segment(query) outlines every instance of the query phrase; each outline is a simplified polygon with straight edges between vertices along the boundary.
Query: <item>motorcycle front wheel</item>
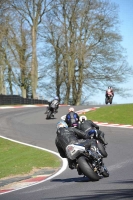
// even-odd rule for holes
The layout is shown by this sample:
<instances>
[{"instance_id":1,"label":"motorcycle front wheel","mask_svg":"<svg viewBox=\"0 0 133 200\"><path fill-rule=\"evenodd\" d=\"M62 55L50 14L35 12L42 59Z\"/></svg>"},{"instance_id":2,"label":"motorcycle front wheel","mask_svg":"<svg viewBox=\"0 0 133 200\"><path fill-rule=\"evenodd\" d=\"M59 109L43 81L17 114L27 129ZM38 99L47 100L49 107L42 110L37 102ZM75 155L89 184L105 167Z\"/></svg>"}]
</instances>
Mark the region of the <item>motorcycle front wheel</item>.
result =
<instances>
[{"instance_id":1,"label":"motorcycle front wheel","mask_svg":"<svg viewBox=\"0 0 133 200\"><path fill-rule=\"evenodd\" d=\"M105 98L105 104L108 104L108 100L109 99Z\"/></svg>"},{"instance_id":2,"label":"motorcycle front wheel","mask_svg":"<svg viewBox=\"0 0 133 200\"><path fill-rule=\"evenodd\" d=\"M99 151L104 158L108 156L108 155L103 145L103 144L98 141L97 146L99 150Z\"/></svg>"},{"instance_id":3,"label":"motorcycle front wheel","mask_svg":"<svg viewBox=\"0 0 133 200\"><path fill-rule=\"evenodd\" d=\"M84 175L88 177L91 181L98 181L100 178L96 172L94 172L93 167L92 168L91 163L89 163L87 158L83 156L82 156L80 157L79 157L77 161L80 168Z\"/></svg>"},{"instance_id":4,"label":"motorcycle front wheel","mask_svg":"<svg viewBox=\"0 0 133 200\"><path fill-rule=\"evenodd\" d=\"M53 113L49 110L47 113L47 115L46 119L50 119L52 114Z\"/></svg>"}]
</instances>

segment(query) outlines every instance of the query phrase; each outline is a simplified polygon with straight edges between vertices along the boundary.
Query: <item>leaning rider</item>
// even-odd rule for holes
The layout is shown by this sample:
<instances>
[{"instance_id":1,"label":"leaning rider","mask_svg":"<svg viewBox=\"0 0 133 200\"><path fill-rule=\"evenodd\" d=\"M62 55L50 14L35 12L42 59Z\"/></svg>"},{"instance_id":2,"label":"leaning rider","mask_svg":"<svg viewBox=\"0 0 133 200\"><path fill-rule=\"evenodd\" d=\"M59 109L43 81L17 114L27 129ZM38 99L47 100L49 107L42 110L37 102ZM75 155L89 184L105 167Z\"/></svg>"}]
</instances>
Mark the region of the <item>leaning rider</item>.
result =
<instances>
[{"instance_id":1,"label":"leaning rider","mask_svg":"<svg viewBox=\"0 0 133 200\"><path fill-rule=\"evenodd\" d=\"M68 125L62 120L60 120L57 124L57 135L55 141L56 146L61 157L66 158L67 158L66 153L66 148L69 144L82 143L86 148L90 149L91 145L95 145L95 140L91 139L85 139L87 138L87 134L85 132L74 127L68 127ZM72 160L68 159L69 168L74 169L76 168L76 166L74 162ZM82 138L83 139L78 139L78 138Z\"/></svg>"},{"instance_id":2,"label":"leaning rider","mask_svg":"<svg viewBox=\"0 0 133 200\"><path fill-rule=\"evenodd\" d=\"M99 138L100 141L105 145L109 144L105 141L104 135L104 131L103 133L100 129L99 131L99 126L96 124L92 122L94 121L88 120L87 121L87 117L83 115L81 116L80 117L80 122L78 126L79 129L87 133L88 133L88 137L90 138L91 137L91 133L92 135L93 133L95 138Z\"/></svg>"},{"instance_id":3,"label":"leaning rider","mask_svg":"<svg viewBox=\"0 0 133 200\"><path fill-rule=\"evenodd\" d=\"M112 88L112 87L109 86L108 89L107 88L105 95L107 99L109 94L110 95L113 97L114 97L114 92Z\"/></svg>"},{"instance_id":4,"label":"leaning rider","mask_svg":"<svg viewBox=\"0 0 133 200\"><path fill-rule=\"evenodd\" d=\"M75 112L73 107L71 107L69 108L69 112L66 116L65 121L67 123L68 127L77 127L78 125L79 119L79 115Z\"/></svg>"},{"instance_id":5,"label":"leaning rider","mask_svg":"<svg viewBox=\"0 0 133 200\"><path fill-rule=\"evenodd\" d=\"M46 108L46 110L45 114L47 114L48 109L51 108L53 109L53 116L55 112L56 114L58 112L59 104L59 98L56 96L53 100L49 102L49 107Z\"/></svg>"}]
</instances>

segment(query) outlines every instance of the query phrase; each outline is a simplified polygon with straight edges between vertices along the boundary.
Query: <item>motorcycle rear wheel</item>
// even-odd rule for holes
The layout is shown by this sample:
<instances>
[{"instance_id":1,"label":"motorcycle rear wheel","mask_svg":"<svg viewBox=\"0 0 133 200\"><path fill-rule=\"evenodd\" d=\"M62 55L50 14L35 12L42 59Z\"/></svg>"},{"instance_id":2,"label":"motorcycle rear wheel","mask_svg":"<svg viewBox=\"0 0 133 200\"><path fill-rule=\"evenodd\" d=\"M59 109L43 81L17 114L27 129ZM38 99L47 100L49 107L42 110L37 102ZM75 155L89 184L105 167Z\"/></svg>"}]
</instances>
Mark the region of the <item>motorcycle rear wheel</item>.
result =
<instances>
[{"instance_id":1,"label":"motorcycle rear wheel","mask_svg":"<svg viewBox=\"0 0 133 200\"><path fill-rule=\"evenodd\" d=\"M84 175L88 177L91 181L98 181L100 178L96 172L94 172L93 168L89 162L88 162L86 157L82 156L80 157L79 157L77 161L80 168Z\"/></svg>"}]
</instances>

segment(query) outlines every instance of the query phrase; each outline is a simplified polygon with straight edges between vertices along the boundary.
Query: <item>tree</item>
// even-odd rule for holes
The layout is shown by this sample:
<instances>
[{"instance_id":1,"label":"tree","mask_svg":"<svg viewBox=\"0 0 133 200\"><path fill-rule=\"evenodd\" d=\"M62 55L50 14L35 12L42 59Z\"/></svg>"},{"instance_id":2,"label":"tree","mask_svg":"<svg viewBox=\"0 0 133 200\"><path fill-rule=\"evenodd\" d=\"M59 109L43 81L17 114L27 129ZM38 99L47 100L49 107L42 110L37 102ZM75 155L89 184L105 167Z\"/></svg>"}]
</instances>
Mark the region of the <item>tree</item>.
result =
<instances>
[{"instance_id":1,"label":"tree","mask_svg":"<svg viewBox=\"0 0 133 200\"><path fill-rule=\"evenodd\" d=\"M6 23L5 16L6 11L7 13L8 8L4 0L1 0L0 3L0 94L5 94L5 85L4 74L6 69L5 62L5 51L3 47L6 41L6 36L8 32L8 26L7 28L5 21ZM7 2L8 4L8 1Z\"/></svg>"},{"instance_id":2,"label":"tree","mask_svg":"<svg viewBox=\"0 0 133 200\"><path fill-rule=\"evenodd\" d=\"M122 38L119 32L119 25L118 14L116 5L104 0L71 0L28 0L24 1L11 0L7 1L0 1L1 16L0 23L0 58L0 68L1 72L0 87L0 93L5 84L9 83L10 93L13 94L13 87L20 87L23 97L26 97L31 92L34 99L36 96L36 90L45 90L45 93L50 93L50 96L57 94L63 102L68 104L71 99L74 105L79 105L83 95L88 96L100 90L104 91L104 88L110 85L121 95L126 94L119 86L119 84L127 80L132 74L131 68L126 61L125 53L121 45Z\"/></svg>"},{"instance_id":3,"label":"tree","mask_svg":"<svg viewBox=\"0 0 133 200\"><path fill-rule=\"evenodd\" d=\"M16 28L10 28L11 35L8 43L9 47L15 58L18 66L20 70L19 74L18 72L18 77L17 77L13 74L15 78L17 85L20 86L22 95L22 97L27 98L25 97L29 96L29 88L31 83L30 76L30 69L32 68L27 66L30 64L31 50L29 47L30 45L30 36L29 31L25 28L24 27L24 23L22 19L20 19L20 22L18 19L17 28L15 29ZM16 31L17 29L18 30L18 34L16 36Z\"/></svg>"},{"instance_id":4,"label":"tree","mask_svg":"<svg viewBox=\"0 0 133 200\"><path fill-rule=\"evenodd\" d=\"M49 23L45 29L45 36L47 43L49 43L51 48L53 49L55 62L52 63L55 68L55 79L57 94L61 94L61 91L65 89L65 95L62 97L67 104L69 100L72 96L74 106L80 104L81 99L84 89L88 95L95 91L99 90L103 90L107 85L111 85L120 95L122 91L118 84L125 81L131 74L131 69L126 61L124 54L124 50L121 45L122 38L119 32L118 26L119 22L117 12L117 6L107 1L92 0L88 0L80 1L82 0L65 1L59 0L55 2L58 4L47 16L47 20Z\"/></svg>"},{"instance_id":5,"label":"tree","mask_svg":"<svg viewBox=\"0 0 133 200\"><path fill-rule=\"evenodd\" d=\"M33 98L36 98L36 92L38 80L38 69L37 52L36 48L37 46L37 41L38 27L41 23L43 16L47 11L48 13L49 6L53 0L49 1L49 0L28 0L22 0L21 2L16 0L11 0L11 4L14 9L18 12L23 19L25 19L30 27L31 31L32 43L32 53L31 72L31 76L32 94Z\"/></svg>"}]
</instances>

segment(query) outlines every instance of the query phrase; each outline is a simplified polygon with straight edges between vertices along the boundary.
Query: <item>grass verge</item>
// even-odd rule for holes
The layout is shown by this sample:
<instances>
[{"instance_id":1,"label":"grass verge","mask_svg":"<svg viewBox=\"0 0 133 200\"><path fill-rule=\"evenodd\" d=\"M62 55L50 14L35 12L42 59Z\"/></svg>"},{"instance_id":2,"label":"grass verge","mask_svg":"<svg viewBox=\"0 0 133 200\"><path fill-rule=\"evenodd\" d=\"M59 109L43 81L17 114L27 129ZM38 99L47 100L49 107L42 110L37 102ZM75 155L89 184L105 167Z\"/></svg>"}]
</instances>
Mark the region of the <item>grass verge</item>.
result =
<instances>
[{"instance_id":1,"label":"grass verge","mask_svg":"<svg viewBox=\"0 0 133 200\"><path fill-rule=\"evenodd\" d=\"M86 113L87 118L93 120L91 121L105 122L119 124L129 125L133 125L133 104L123 104L119 105L108 105L104 107L99 108L93 111L88 111L90 112Z\"/></svg>"},{"instance_id":2,"label":"grass verge","mask_svg":"<svg viewBox=\"0 0 133 200\"><path fill-rule=\"evenodd\" d=\"M61 166L61 160L55 155L46 151L41 150L31 147L30 147L12 142L8 140L1 138L0 139L0 179L6 177L11 176L15 176L21 174L21 175L30 173L33 169L38 169L46 167L50 167L55 168Z\"/></svg>"}]
</instances>

